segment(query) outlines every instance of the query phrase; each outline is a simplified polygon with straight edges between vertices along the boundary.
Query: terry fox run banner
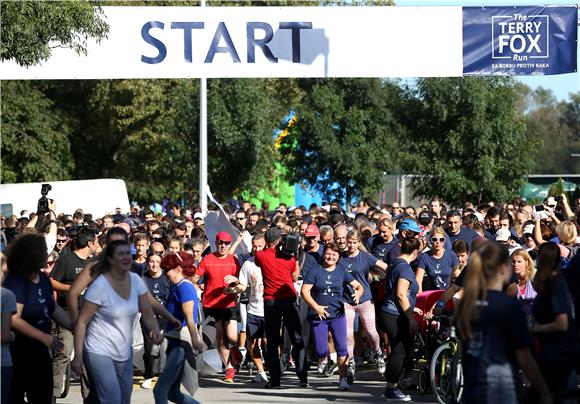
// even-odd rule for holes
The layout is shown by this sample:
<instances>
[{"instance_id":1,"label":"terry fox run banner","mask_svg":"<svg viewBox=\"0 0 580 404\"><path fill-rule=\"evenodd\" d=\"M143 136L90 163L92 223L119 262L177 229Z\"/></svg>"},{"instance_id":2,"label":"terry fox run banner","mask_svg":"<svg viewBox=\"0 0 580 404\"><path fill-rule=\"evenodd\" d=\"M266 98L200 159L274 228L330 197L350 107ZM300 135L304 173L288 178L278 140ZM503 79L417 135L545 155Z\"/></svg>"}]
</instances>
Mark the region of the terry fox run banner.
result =
<instances>
[{"instance_id":1,"label":"terry fox run banner","mask_svg":"<svg viewBox=\"0 0 580 404\"><path fill-rule=\"evenodd\" d=\"M110 30L108 37L99 43L88 41L88 55L77 55L72 50L55 47L49 60L33 67L23 68L12 62L1 64L2 78L7 79L71 79L245 77L415 77L460 76L464 74L489 74L488 70L463 69L464 35L470 35L471 29L463 30L462 7L207 7L103 7ZM549 18L550 29L540 27L543 38L526 40L526 49L540 47L545 39L550 45L549 64L555 68L547 73L575 71L576 28L560 24L561 28L553 31L553 17ZM478 55L492 49L491 32L469 49L477 48ZM506 43L517 51L522 45L519 39L514 39L508 25L499 25L510 36ZM576 8L548 8L546 14L560 11L575 16ZM483 38L486 23L481 16L482 27L473 34ZM554 59L552 47L556 41L559 53L568 55ZM565 61L574 61L573 65L559 65ZM502 44L502 54L508 54ZM502 11L499 16L509 15Z\"/></svg>"},{"instance_id":2,"label":"terry fox run banner","mask_svg":"<svg viewBox=\"0 0 580 404\"><path fill-rule=\"evenodd\" d=\"M575 72L577 68L577 29L578 19L576 7L494 7L486 8L468 7L463 9L463 71L465 75L548 75Z\"/></svg>"}]
</instances>

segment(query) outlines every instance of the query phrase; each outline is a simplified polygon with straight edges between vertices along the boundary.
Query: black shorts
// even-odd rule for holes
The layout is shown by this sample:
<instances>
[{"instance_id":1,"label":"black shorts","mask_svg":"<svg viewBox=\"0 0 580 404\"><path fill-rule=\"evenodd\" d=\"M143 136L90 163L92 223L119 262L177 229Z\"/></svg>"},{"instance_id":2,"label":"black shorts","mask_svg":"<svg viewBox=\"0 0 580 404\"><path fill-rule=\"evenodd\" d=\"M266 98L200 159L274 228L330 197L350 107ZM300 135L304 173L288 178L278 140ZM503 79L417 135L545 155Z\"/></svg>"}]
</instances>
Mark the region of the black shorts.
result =
<instances>
[{"instance_id":1,"label":"black shorts","mask_svg":"<svg viewBox=\"0 0 580 404\"><path fill-rule=\"evenodd\" d=\"M227 322L231 320L237 321L238 317L236 307L230 308L205 308L204 313L205 317L213 317L216 323L221 321L223 322Z\"/></svg>"},{"instance_id":2,"label":"black shorts","mask_svg":"<svg viewBox=\"0 0 580 404\"><path fill-rule=\"evenodd\" d=\"M249 339L254 339L263 338L265 334L265 321L264 317L257 316L250 313L248 313L247 318L246 329L247 335Z\"/></svg>"}]
</instances>

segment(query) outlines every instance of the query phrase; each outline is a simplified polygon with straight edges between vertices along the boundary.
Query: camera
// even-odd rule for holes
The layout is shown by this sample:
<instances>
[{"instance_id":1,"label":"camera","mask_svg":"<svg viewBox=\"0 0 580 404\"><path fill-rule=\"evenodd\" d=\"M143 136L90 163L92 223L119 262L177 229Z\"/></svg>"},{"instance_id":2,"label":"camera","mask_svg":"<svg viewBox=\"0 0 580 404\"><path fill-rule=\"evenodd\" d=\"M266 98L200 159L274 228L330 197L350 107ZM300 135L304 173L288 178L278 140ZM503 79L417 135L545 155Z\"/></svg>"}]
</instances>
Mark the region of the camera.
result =
<instances>
[{"instance_id":1,"label":"camera","mask_svg":"<svg viewBox=\"0 0 580 404\"><path fill-rule=\"evenodd\" d=\"M563 197L560 195L558 195L554 197L554 200L558 203L562 202L563 201Z\"/></svg>"},{"instance_id":2,"label":"camera","mask_svg":"<svg viewBox=\"0 0 580 404\"><path fill-rule=\"evenodd\" d=\"M293 257L297 257L300 246L301 239L299 234L294 232L289 233L283 237L280 249L283 254L290 257L295 256Z\"/></svg>"},{"instance_id":3,"label":"camera","mask_svg":"<svg viewBox=\"0 0 580 404\"><path fill-rule=\"evenodd\" d=\"M38 201L37 212L37 214L42 215L48 213L49 209L49 200L47 197L48 192L52 189L51 185L49 184L42 184L41 189L41 197Z\"/></svg>"}]
</instances>

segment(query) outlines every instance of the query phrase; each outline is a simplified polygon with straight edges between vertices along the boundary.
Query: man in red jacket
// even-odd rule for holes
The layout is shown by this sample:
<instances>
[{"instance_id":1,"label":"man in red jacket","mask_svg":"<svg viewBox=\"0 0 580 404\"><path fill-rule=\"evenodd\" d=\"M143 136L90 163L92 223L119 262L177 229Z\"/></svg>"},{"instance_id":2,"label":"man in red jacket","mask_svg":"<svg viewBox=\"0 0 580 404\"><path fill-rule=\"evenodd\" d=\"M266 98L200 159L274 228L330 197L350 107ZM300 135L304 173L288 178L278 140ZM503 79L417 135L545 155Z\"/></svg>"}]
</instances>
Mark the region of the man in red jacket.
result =
<instances>
[{"instance_id":1,"label":"man in red jacket","mask_svg":"<svg viewBox=\"0 0 580 404\"><path fill-rule=\"evenodd\" d=\"M292 354L301 387L308 387L306 349L303 342L301 326L297 306L296 292L293 284L298 278L300 270L295 257L284 253L279 249L282 234L280 229L273 227L266 232L265 237L267 244L267 248L261 251L256 251L255 262L262 270L264 289L264 305L265 329L267 341L266 361L269 369L270 379L265 388L280 388L281 369L279 358L279 346L281 335L281 324L284 324L292 343Z\"/></svg>"}]
</instances>

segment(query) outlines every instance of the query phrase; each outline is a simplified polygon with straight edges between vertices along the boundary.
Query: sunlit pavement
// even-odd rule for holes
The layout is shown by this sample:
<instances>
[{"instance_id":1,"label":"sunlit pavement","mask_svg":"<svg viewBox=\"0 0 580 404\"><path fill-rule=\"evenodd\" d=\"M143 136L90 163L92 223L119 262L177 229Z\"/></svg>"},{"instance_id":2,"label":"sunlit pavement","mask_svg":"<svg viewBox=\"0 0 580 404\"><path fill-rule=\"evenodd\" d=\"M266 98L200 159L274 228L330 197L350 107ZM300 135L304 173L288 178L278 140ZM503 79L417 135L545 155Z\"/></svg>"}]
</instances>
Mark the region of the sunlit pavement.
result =
<instances>
[{"instance_id":1,"label":"sunlit pavement","mask_svg":"<svg viewBox=\"0 0 580 404\"><path fill-rule=\"evenodd\" d=\"M316 371L311 371L309 382L311 387L307 389L299 388L296 376L289 371L285 373L282 382L284 389L278 390L268 390L264 388L264 384L256 384L251 382L253 375L249 375L248 370L243 370L233 384L223 383L223 375L204 376L200 380L200 387L194 397L202 403L288 403L298 401L308 403L327 403L331 402L352 403L373 403L385 401L383 397L385 383L375 370L370 368L357 371L357 380L351 387L349 391L344 392L338 391L338 376L326 377L318 376ZM132 403L154 403L152 389L146 390L140 388L141 377L136 377L132 397ZM58 403L77 404L82 403L79 383L73 383L66 398L57 400ZM408 390L406 394L411 394L414 403L435 403L433 395L422 395L416 390Z\"/></svg>"}]
</instances>

